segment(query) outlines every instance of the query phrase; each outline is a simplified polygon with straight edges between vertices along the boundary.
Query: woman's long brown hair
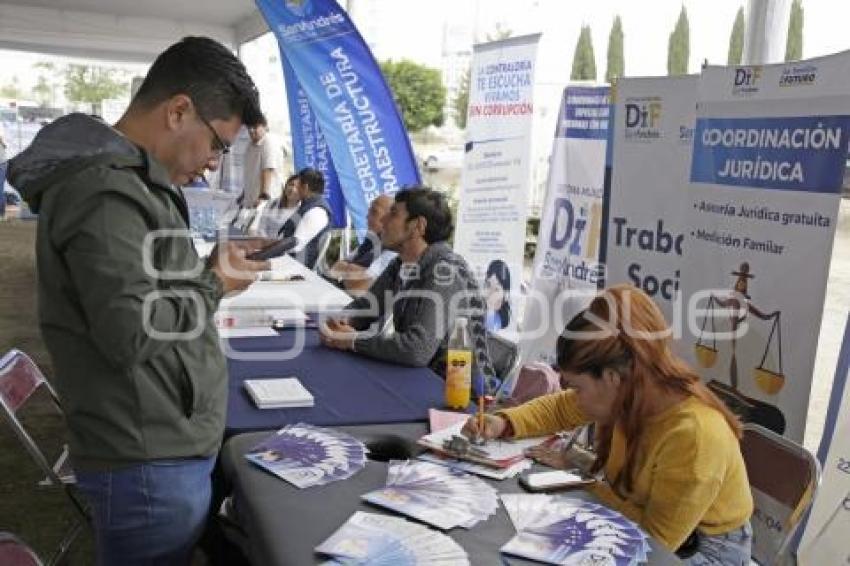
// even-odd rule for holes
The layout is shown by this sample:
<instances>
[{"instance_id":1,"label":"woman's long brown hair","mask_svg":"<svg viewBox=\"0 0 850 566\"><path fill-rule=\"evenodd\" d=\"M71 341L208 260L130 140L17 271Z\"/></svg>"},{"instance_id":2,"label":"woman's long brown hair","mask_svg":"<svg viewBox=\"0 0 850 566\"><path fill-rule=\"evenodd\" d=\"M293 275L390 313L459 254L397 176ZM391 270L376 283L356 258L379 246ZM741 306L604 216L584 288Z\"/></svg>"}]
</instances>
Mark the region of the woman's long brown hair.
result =
<instances>
[{"instance_id":1,"label":"woman's long brown hair","mask_svg":"<svg viewBox=\"0 0 850 566\"><path fill-rule=\"evenodd\" d=\"M696 372L671 349L671 333L662 313L649 296L636 287L629 285L618 285L609 288L595 297L588 307L569 322L557 343L557 362L562 371L591 374L594 378L601 379L603 370L610 367L621 375L621 382L615 402L612 422L597 424L597 456L592 469L594 473L602 469L609 459L614 426L619 424L626 439L626 457L624 467L615 482L615 487L632 491L636 456L647 418L647 384L652 383L664 390L694 397L721 413L736 436L740 439L742 432L740 420L701 381Z\"/></svg>"}]
</instances>

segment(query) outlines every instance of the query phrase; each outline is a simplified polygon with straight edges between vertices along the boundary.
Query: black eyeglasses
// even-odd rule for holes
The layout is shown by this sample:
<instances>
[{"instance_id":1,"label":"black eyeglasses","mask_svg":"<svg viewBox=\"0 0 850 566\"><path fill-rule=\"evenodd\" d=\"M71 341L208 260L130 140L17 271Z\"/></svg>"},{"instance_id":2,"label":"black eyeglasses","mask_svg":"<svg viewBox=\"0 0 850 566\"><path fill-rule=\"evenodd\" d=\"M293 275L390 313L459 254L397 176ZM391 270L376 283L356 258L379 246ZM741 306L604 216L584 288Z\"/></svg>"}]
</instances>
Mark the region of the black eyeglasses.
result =
<instances>
[{"instance_id":1,"label":"black eyeglasses","mask_svg":"<svg viewBox=\"0 0 850 566\"><path fill-rule=\"evenodd\" d=\"M200 113L196 112L196 116L203 122L213 135L214 141L213 151L222 155L227 155L230 151L231 147L229 143L224 142L216 131L212 126Z\"/></svg>"}]
</instances>

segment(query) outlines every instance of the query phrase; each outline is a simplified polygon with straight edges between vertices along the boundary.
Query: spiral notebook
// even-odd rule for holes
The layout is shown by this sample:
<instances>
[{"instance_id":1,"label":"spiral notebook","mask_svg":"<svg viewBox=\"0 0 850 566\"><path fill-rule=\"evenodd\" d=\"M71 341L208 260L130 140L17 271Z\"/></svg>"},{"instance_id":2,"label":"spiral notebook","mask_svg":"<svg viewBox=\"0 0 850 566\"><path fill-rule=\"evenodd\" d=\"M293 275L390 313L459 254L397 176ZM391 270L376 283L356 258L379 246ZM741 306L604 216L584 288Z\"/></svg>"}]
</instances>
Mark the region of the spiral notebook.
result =
<instances>
[{"instance_id":1,"label":"spiral notebook","mask_svg":"<svg viewBox=\"0 0 850 566\"><path fill-rule=\"evenodd\" d=\"M297 378L290 377L286 378L269 378L245 380L243 385L259 409L307 407L314 407L314 399L312 395L300 382Z\"/></svg>"}]
</instances>

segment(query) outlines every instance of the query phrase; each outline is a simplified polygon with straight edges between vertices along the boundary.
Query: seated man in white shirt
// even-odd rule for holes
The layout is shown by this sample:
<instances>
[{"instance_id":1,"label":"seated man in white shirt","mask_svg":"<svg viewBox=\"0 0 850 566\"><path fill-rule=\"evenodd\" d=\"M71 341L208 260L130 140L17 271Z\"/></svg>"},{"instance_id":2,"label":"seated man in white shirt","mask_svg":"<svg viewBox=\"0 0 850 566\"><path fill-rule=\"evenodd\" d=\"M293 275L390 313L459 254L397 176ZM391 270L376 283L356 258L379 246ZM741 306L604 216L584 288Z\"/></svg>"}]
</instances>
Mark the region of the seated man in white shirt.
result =
<instances>
[{"instance_id":1,"label":"seated man in white shirt","mask_svg":"<svg viewBox=\"0 0 850 566\"><path fill-rule=\"evenodd\" d=\"M294 237L297 242L294 247L289 253L304 264L307 268L313 269L317 261L323 243L331 228L331 208L323 196L325 184L323 174L314 168L305 168L298 172L298 189L301 202L297 210L284 224L277 235L278 238Z\"/></svg>"},{"instance_id":2,"label":"seated man in white shirt","mask_svg":"<svg viewBox=\"0 0 850 566\"><path fill-rule=\"evenodd\" d=\"M348 291L365 291L397 255L394 251L382 248L380 241L384 219L395 201L391 195L384 194L378 196L371 202L367 216L368 232L366 237L357 249L344 260L337 261L331 269L329 275Z\"/></svg>"}]
</instances>

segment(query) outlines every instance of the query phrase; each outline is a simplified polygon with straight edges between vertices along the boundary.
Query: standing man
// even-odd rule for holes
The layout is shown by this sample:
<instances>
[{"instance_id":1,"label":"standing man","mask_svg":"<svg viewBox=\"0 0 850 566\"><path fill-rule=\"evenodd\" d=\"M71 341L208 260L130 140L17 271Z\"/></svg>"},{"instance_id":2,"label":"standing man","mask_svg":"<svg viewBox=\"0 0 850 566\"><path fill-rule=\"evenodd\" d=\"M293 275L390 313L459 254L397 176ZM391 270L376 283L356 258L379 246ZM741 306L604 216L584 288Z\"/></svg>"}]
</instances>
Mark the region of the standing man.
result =
<instances>
[{"instance_id":1,"label":"standing man","mask_svg":"<svg viewBox=\"0 0 850 566\"><path fill-rule=\"evenodd\" d=\"M257 124L248 128L250 141L245 150L243 166L243 191L241 199L241 206L243 210L250 211L251 222L245 228L254 228L262 214L263 209L270 200L280 197L283 182L281 173L282 165L282 149L276 137L269 133L266 117L261 114Z\"/></svg>"},{"instance_id":2,"label":"standing man","mask_svg":"<svg viewBox=\"0 0 850 566\"><path fill-rule=\"evenodd\" d=\"M214 252L205 266L199 259L189 235L187 204L179 188L208 168L215 170L243 124L254 126L260 117L258 91L241 62L225 47L208 38L187 37L159 55L124 115L113 128L83 114L70 114L43 128L30 147L10 162L9 177L39 217L37 243L40 329L55 366L56 380L70 433L70 451L78 486L92 512L99 565L186 564L206 522L211 494L210 474L223 436L228 375L212 317L223 294L245 288L268 263L246 260L246 244L229 242Z\"/></svg>"}]
</instances>

